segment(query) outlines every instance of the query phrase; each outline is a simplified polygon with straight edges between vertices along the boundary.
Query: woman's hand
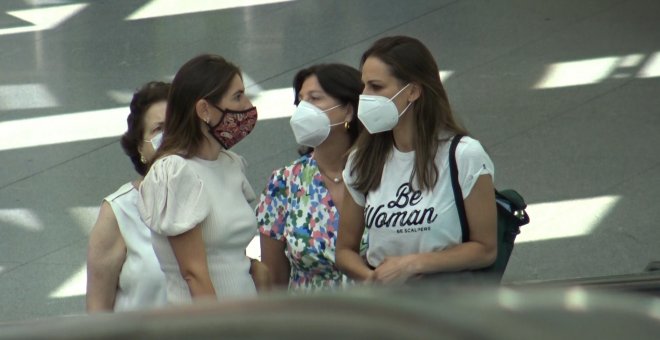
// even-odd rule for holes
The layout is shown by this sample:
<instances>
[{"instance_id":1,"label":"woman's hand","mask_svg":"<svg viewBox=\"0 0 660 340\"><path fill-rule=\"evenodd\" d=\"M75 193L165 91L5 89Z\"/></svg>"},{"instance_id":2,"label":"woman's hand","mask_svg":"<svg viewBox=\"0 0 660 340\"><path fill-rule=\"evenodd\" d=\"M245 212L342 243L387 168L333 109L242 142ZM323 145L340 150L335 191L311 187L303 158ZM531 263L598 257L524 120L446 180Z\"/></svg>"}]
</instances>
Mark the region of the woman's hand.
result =
<instances>
[{"instance_id":1,"label":"woman's hand","mask_svg":"<svg viewBox=\"0 0 660 340\"><path fill-rule=\"evenodd\" d=\"M374 270L373 281L384 284L401 284L407 281L408 279L416 274L413 269L414 265L414 255L408 255L404 256L400 256L386 257L378 267Z\"/></svg>"}]
</instances>

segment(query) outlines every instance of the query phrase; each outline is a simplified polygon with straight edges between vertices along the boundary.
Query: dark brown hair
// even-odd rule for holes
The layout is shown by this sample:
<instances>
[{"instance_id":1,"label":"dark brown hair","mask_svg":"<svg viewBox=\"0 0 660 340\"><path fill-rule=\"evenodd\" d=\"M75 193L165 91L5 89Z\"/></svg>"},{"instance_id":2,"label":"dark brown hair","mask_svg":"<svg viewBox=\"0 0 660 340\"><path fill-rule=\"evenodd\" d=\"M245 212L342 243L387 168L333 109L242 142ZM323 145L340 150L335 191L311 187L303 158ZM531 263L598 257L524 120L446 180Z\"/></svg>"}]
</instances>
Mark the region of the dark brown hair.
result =
<instances>
[{"instance_id":1,"label":"dark brown hair","mask_svg":"<svg viewBox=\"0 0 660 340\"><path fill-rule=\"evenodd\" d=\"M415 152L415 163L410 180L412 185L413 178L417 178L417 188L431 190L437 181L439 174L435 161L436 153L440 145L447 140L440 140L440 132L447 131L450 135L459 134L467 135L467 131L456 122L450 107L447 95L440 79L438 67L431 53L419 40L404 36L392 36L377 40L362 56L361 67L370 56L378 59L387 65L392 75L403 84L414 83L420 86L421 94L411 107L414 118L415 133L413 139L413 145ZM351 171L356 177L355 188L364 193L377 189L380 185L384 165L394 147L393 132L389 131L371 135L365 131L358 139L355 145L355 155Z\"/></svg>"},{"instance_id":2,"label":"dark brown hair","mask_svg":"<svg viewBox=\"0 0 660 340\"><path fill-rule=\"evenodd\" d=\"M134 93L130 105L130 112L127 118L128 130L121 136L120 143L125 153L131 160L135 169L140 175L144 176L148 169L147 164L142 163L140 154L138 148L143 141L145 122L145 114L152 105L158 102L167 100L171 84L163 82L153 81L144 85Z\"/></svg>"},{"instance_id":3,"label":"dark brown hair","mask_svg":"<svg viewBox=\"0 0 660 340\"><path fill-rule=\"evenodd\" d=\"M294 77L293 83L294 95L294 104L298 105L300 101L299 94L305 80L314 74L317 78L319 83L323 90L330 96L339 101L341 105L350 105L353 109L353 116L348 129L351 145L355 142L362 128L357 117L357 111L359 100L359 96L363 88L360 72L356 69L347 65L335 63L329 64L317 64L301 70ZM312 152L313 148L307 147L303 147L298 150L301 155Z\"/></svg>"},{"instance_id":4,"label":"dark brown hair","mask_svg":"<svg viewBox=\"0 0 660 340\"><path fill-rule=\"evenodd\" d=\"M241 75L240 70L237 66L218 55L205 54L193 58L187 62L179 69L174 78L168 99L163 141L156 154L154 160L166 155L177 154L185 158L191 158L198 152L204 137L196 110L196 104L200 99L205 99L214 104L218 102L228 89L233 78Z\"/></svg>"}]
</instances>

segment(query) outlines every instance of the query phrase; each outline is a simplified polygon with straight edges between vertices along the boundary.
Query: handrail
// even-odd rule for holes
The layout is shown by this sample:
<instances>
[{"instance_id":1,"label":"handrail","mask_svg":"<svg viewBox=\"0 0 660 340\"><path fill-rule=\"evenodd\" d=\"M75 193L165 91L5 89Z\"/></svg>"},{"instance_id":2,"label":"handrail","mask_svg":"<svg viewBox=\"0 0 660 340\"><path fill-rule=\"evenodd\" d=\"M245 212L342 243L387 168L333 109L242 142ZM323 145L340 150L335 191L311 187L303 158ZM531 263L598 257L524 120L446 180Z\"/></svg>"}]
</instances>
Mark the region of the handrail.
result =
<instances>
[{"instance_id":1,"label":"handrail","mask_svg":"<svg viewBox=\"0 0 660 340\"><path fill-rule=\"evenodd\" d=\"M574 286L621 291L647 293L660 296L660 271L652 271L638 273L606 276L563 279L542 280L520 281L503 284L510 287L533 286L563 287Z\"/></svg>"}]
</instances>

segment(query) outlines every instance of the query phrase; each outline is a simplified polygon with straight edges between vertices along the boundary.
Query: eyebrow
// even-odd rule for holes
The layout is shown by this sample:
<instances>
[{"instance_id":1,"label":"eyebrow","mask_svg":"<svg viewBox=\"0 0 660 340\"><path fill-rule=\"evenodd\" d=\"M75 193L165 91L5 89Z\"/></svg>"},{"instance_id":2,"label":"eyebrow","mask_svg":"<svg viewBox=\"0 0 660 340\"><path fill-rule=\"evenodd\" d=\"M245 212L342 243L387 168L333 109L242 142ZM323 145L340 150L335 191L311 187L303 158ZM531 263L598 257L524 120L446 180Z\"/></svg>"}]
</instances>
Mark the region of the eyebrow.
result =
<instances>
[{"instance_id":1,"label":"eyebrow","mask_svg":"<svg viewBox=\"0 0 660 340\"><path fill-rule=\"evenodd\" d=\"M232 96L239 94L243 94L245 91L244 89L240 89L238 90L235 92L234 92Z\"/></svg>"},{"instance_id":2,"label":"eyebrow","mask_svg":"<svg viewBox=\"0 0 660 340\"><path fill-rule=\"evenodd\" d=\"M316 90L312 90L307 93L307 95L312 95L314 94L319 95L323 95L323 92L321 91ZM302 97L302 92L299 92L298 95L298 97Z\"/></svg>"},{"instance_id":3,"label":"eyebrow","mask_svg":"<svg viewBox=\"0 0 660 340\"><path fill-rule=\"evenodd\" d=\"M372 79L370 80L369 80L365 82L363 80L362 84L364 85L368 84L372 85L374 84L378 84L382 83L382 81L377 79Z\"/></svg>"}]
</instances>

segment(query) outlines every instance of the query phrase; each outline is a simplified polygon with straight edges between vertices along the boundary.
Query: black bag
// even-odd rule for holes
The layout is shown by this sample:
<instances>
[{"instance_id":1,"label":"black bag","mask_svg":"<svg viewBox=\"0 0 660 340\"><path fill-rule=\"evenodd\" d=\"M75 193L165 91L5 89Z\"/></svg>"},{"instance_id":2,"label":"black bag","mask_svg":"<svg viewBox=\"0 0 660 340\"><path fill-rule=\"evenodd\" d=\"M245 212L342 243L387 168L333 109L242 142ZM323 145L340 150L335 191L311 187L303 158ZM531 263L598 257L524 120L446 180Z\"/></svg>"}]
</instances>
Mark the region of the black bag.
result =
<instances>
[{"instance_id":1,"label":"black bag","mask_svg":"<svg viewBox=\"0 0 660 340\"><path fill-rule=\"evenodd\" d=\"M493 279L500 281L503 275L513 249L516 236L520 233L520 226L524 225L529 223L530 219L525 209L526 205L522 196L514 190L510 189L509 190L495 191L497 207L497 256L495 262L488 267L473 271L473 272L487 274ZM455 200L458 211L462 232L462 241L466 242L470 240L469 230L462 192L458 178L458 169L455 154L456 148L463 135L456 135L451 142L449 154L450 161L449 165L452 185Z\"/></svg>"}]
</instances>

